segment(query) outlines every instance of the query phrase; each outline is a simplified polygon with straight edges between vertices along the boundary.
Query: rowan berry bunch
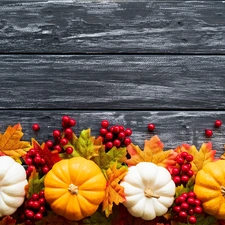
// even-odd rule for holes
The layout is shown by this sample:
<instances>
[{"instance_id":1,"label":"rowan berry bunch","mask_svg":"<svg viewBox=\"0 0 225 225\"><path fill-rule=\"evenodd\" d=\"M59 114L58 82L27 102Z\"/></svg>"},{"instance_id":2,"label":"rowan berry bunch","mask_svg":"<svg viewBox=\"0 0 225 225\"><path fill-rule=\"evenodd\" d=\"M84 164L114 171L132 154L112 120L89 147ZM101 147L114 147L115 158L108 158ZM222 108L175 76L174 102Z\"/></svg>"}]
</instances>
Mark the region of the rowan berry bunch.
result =
<instances>
[{"instance_id":1,"label":"rowan berry bunch","mask_svg":"<svg viewBox=\"0 0 225 225\"><path fill-rule=\"evenodd\" d=\"M188 152L182 152L177 156L176 160L176 164L177 164L175 168L174 168L170 171L172 176L172 178L176 186L178 186L182 184L185 186L188 182L189 180L194 174L193 170L191 170L192 165L191 164L192 160L193 162L193 157L192 155L187 153Z\"/></svg>"},{"instance_id":2,"label":"rowan berry bunch","mask_svg":"<svg viewBox=\"0 0 225 225\"><path fill-rule=\"evenodd\" d=\"M189 191L191 192L185 192L183 193L175 199L174 204L174 205L172 208L173 214L174 212L173 220L185 223L189 222L191 224L195 224L197 221L196 214L201 214L203 211L201 204L201 201L198 199L193 191Z\"/></svg>"},{"instance_id":3,"label":"rowan berry bunch","mask_svg":"<svg viewBox=\"0 0 225 225\"><path fill-rule=\"evenodd\" d=\"M132 132L131 128L125 128L125 127L121 125L117 125L109 126L109 121L107 120L102 120L101 125L100 132L100 136L101 136L106 149L107 150L111 149L113 146L117 147L117 148L129 145L131 142L130 135L131 137Z\"/></svg>"}]
</instances>

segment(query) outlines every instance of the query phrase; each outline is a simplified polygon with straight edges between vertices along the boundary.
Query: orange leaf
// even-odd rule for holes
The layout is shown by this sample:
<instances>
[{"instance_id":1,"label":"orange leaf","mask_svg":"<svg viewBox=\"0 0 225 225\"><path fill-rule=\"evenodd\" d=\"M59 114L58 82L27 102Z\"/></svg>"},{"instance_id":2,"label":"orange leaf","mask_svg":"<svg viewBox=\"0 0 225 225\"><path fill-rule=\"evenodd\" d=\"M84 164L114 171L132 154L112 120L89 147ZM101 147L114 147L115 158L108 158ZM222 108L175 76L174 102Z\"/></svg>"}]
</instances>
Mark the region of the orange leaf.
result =
<instances>
[{"instance_id":1,"label":"orange leaf","mask_svg":"<svg viewBox=\"0 0 225 225\"><path fill-rule=\"evenodd\" d=\"M107 178L107 183L105 199L103 201L103 211L105 211L105 214L107 218L112 212L113 203L115 203L117 205L122 202L125 201L124 189L120 184L119 186L119 182L123 179L127 172L127 167L124 166L119 169L117 169L117 163L113 163L108 170L106 170L105 174Z\"/></svg>"},{"instance_id":2,"label":"orange leaf","mask_svg":"<svg viewBox=\"0 0 225 225\"><path fill-rule=\"evenodd\" d=\"M26 153L30 148L30 142L22 141L21 142L22 135L23 137L22 128L20 124L17 124L13 126L14 127L8 126L4 134L0 134L0 152L6 155L11 157L16 161L20 163L21 163L20 157L21 157L26 154Z\"/></svg>"},{"instance_id":3,"label":"orange leaf","mask_svg":"<svg viewBox=\"0 0 225 225\"><path fill-rule=\"evenodd\" d=\"M209 162L215 161L215 159L214 157L216 153L216 150L212 150L212 143L210 142L208 143L203 143L199 151L197 149L194 145L191 146L187 144L184 144L176 149L174 150L177 152L181 152L185 151L192 155L194 159L193 160L191 163L192 163L192 168L190 168L194 171L195 175L199 170L201 170L204 165Z\"/></svg>"},{"instance_id":4,"label":"orange leaf","mask_svg":"<svg viewBox=\"0 0 225 225\"><path fill-rule=\"evenodd\" d=\"M158 137L159 136L153 136L150 140L146 140L145 143L143 152L138 146L131 144L127 146L127 150L130 155L131 158L126 161L129 167L137 164L140 162L151 162L164 167L171 166L176 164L175 159L177 155L176 151L171 150L163 151L164 146L163 144Z\"/></svg>"},{"instance_id":5,"label":"orange leaf","mask_svg":"<svg viewBox=\"0 0 225 225\"><path fill-rule=\"evenodd\" d=\"M15 225L16 224L16 220L14 219L10 216L5 216L5 218L4 216L0 222L0 225Z\"/></svg>"}]
</instances>

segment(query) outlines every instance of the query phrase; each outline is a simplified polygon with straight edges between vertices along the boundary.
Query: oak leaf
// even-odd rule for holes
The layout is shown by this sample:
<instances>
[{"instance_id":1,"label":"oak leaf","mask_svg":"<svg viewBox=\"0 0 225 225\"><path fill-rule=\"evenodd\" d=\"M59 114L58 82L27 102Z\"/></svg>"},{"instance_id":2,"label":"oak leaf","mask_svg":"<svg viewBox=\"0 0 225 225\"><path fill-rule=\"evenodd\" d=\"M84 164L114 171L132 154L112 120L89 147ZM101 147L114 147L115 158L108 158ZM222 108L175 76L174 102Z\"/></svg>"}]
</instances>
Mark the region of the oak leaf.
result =
<instances>
[{"instance_id":1,"label":"oak leaf","mask_svg":"<svg viewBox=\"0 0 225 225\"><path fill-rule=\"evenodd\" d=\"M21 139L23 136L22 128L20 124L17 124L12 127L13 126L8 126L4 134L1 134L0 132L0 153L11 157L16 161L20 163L22 163L20 159L20 157L24 156L26 153L30 148L31 147L30 142L25 141L21 141Z\"/></svg>"},{"instance_id":2,"label":"oak leaf","mask_svg":"<svg viewBox=\"0 0 225 225\"><path fill-rule=\"evenodd\" d=\"M105 176L107 180L106 193L105 197L103 201L103 210L105 213L106 217L108 217L112 212L112 208L114 203L117 205L125 201L125 198L124 189L119 183L124 177L126 174L128 169L124 166L118 169L117 168L117 163L115 163L111 165L109 169L105 171Z\"/></svg>"},{"instance_id":3,"label":"oak leaf","mask_svg":"<svg viewBox=\"0 0 225 225\"><path fill-rule=\"evenodd\" d=\"M175 149L175 151L179 153L184 151L187 152L193 156L193 161L191 162L192 166L191 168L195 174L200 170L201 170L204 165L209 162L212 162L216 160L214 157L216 153L216 150L212 150L212 143L211 142L207 143L203 143L198 152L197 148L193 145L191 146L187 144L183 144Z\"/></svg>"},{"instance_id":4,"label":"oak leaf","mask_svg":"<svg viewBox=\"0 0 225 225\"><path fill-rule=\"evenodd\" d=\"M106 170L113 164L116 162L117 162L117 168L123 167L122 166L122 162L123 164L126 160L127 159L126 156L127 153L126 148L118 148L114 146L115 147L111 148L107 153L105 150L105 148L103 144L102 143L102 139L100 138L98 138L95 140L95 144L102 147L99 148L98 155L91 158L101 169Z\"/></svg>"},{"instance_id":5,"label":"oak leaf","mask_svg":"<svg viewBox=\"0 0 225 225\"><path fill-rule=\"evenodd\" d=\"M127 160L126 161L127 165L130 166L136 165L141 162L151 162L163 167L172 166L176 164L175 159L177 157L177 153L173 150L169 150L163 151L164 146L163 144L158 137L159 136L153 136L150 140L146 140L144 146L144 150L142 151L139 147L132 144L131 143L128 147L127 145L127 150L131 158Z\"/></svg>"}]
</instances>

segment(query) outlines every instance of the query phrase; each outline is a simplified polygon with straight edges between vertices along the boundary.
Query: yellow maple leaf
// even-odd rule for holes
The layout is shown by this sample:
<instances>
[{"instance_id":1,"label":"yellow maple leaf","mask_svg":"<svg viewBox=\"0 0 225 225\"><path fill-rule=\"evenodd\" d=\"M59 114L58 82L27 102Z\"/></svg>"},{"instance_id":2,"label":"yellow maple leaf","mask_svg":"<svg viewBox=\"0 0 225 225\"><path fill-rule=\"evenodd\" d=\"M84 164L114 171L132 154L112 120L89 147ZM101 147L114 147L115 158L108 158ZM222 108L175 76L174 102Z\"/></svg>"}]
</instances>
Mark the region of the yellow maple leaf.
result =
<instances>
[{"instance_id":1,"label":"yellow maple leaf","mask_svg":"<svg viewBox=\"0 0 225 225\"><path fill-rule=\"evenodd\" d=\"M105 174L107 178L107 182L106 193L105 197L103 201L103 210L105 213L106 217L108 217L112 212L113 203L115 203L117 205L122 202L125 201L124 189L119 183L124 177L126 175L127 171L127 167L124 166L118 169L117 168L117 163L115 163L111 165L109 169L105 171Z\"/></svg>"},{"instance_id":2,"label":"yellow maple leaf","mask_svg":"<svg viewBox=\"0 0 225 225\"><path fill-rule=\"evenodd\" d=\"M163 150L164 146L163 144L158 137L159 136L153 136L150 140L146 140L144 146L144 150L142 151L139 147L132 144L131 143L128 147L127 145L127 150L131 158L126 161L127 165L130 166L136 165L140 162L151 162L164 167L171 166L176 164L175 159L176 158L178 153L173 150L167 150L165 151Z\"/></svg>"},{"instance_id":3,"label":"yellow maple leaf","mask_svg":"<svg viewBox=\"0 0 225 225\"><path fill-rule=\"evenodd\" d=\"M193 156L193 161L191 162L192 166L191 168L195 174L200 170L201 170L204 165L209 162L212 162L216 160L214 157L216 153L216 150L212 150L212 143L211 142L207 143L203 143L198 152L197 147L193 145L191 146L187 144L183 144L175 149L175 151L179 153L184 151L187 152Z\"/></svg>"},{"instance_id":4,"label":"yellow maple leaf","mask_svg":"<svg viewBox=\"0 0 225 225\"><path fill-rule=\"evenodd\" d=\"M21 139L23 136L22 128L20 124L17 124L12 127L13 126L8 126L4 134L1 134L0 132L0 152L1 152L6 155L11 157L16 161L20 163L21 163L20 157L21 157L26 154L26 153L31 147L30 142L22 141L21 140Z\"/></svg>"}]
</instances>

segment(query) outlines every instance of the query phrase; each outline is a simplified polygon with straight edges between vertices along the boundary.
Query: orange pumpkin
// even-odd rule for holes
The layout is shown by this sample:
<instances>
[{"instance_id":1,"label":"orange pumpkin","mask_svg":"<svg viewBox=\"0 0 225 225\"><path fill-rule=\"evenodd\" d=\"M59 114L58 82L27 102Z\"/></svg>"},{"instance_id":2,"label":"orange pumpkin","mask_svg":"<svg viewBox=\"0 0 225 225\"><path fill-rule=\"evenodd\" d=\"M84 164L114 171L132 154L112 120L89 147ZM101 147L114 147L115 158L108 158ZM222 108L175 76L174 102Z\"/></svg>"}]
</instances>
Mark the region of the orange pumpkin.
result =
<instances>
[{"instance_id":1,"label":"orange pumpkin","mask_svg":"<svg viewBox=\"0 0 225 225\"><path fill-rule=\"evenodd\" d=\"M51 170L47 173L44 181L45 189L45 197L54 212L70 220L79 220L85 217L92 215L97 209L99 205L103 200L105 196L106 180L103 174L98 166L93 161L80 157L74 157L70 159L65 159L58 162L53 166Z\"/></svg>"},{"instance_id":2,"label":"orange pumpkin","mask_svg":"<svg viewBox=\"0 0 225 225\"><path fill-rule=\"evenodd\" d=\"M197 198L199 198L202 202L203 210L207 213L214 216L219 219L225 219L225 161L223 160L219 160L214 162L210 162L204 165L202 169L197 173L194 187L194 191L196 194Z\"/></svg>"}]
</instances>

